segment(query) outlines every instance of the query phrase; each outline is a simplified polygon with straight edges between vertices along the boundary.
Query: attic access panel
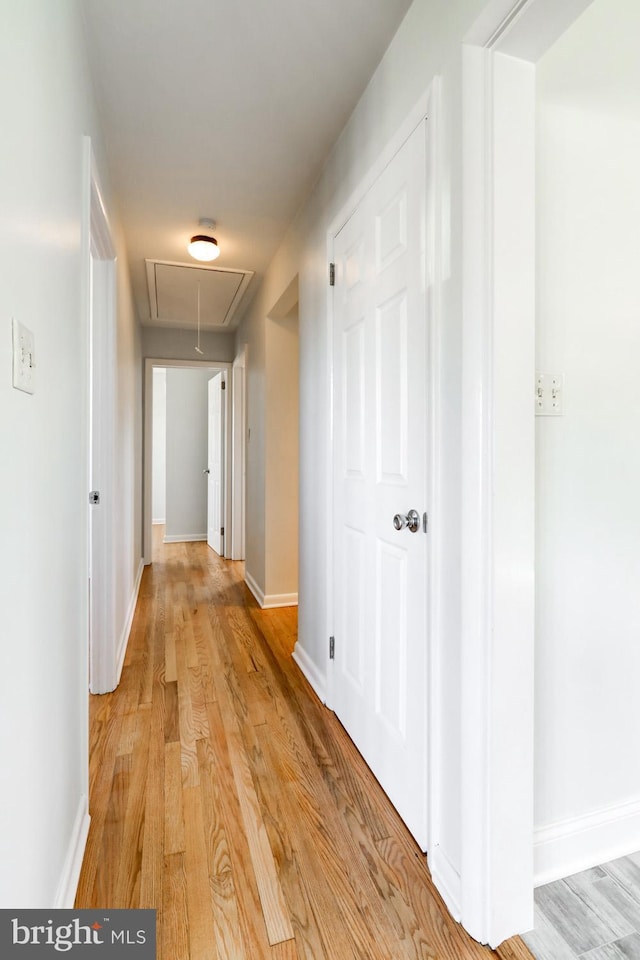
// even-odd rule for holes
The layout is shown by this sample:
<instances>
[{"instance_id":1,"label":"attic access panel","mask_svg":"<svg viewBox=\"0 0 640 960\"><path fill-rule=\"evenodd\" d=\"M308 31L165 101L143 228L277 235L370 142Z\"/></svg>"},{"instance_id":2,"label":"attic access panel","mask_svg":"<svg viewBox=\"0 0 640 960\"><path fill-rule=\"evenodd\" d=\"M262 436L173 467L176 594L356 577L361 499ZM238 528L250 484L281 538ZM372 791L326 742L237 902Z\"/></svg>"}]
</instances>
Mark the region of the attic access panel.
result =
<instances>
[{"instance_id":1,"label":"attic access panel","mask_svg":"<svg viewBox=\"0 0 640 960\"><path fill-rule=\"evenodd\" d=\"M228 327L254 274L250 271L156 260L146 260L150 313L147 325L178 327L193 329L197 328L197 307L198 283L200 283L200 304L201 330Z\"/></svg>"}]
</instances>

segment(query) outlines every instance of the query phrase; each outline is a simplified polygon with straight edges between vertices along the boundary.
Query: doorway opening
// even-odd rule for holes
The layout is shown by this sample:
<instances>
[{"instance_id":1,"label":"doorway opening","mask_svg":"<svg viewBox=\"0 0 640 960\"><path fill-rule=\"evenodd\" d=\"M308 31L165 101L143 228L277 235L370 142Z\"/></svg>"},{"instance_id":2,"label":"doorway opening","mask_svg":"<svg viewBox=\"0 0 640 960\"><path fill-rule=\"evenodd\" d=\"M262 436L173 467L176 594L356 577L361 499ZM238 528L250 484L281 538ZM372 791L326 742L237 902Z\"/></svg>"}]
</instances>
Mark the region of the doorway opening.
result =
<instances>
[{"instance_id":1,"label":"doorway opening","mask_svg":"<svg viewBox=\"0 0 640 960\"><path fill-rule=\"evenodd\" d=\"M145 365L144 527L143 536L145 565L152 562L152 526L164 521L164 541L169 542L208 540L212 548L223 557L231 557L233 502L232 469L233 453L231 440L234 410L231 398L231 366L228 362L146 359ZM211 381L218 386L218 401L214 412L210 409ZM211 430L212 414L217 417L217 430ZM243 511L243 505L235 504L236 514ZM212 438L217 445L217 454L211 444Z\"/></svg>"},{"instance_id":2,"label":"doorway opening","mask_svg":"<svg viewBox=\"0 0 640 960\"><path fill-rule=\"evenodd\" d=\"M637 567L635 498L637 458L628 441L638 429L634 359L638 356L633 280L637 258L637 181L638 119L622 134L605 102L612 91L608 65L636 67L630 27L615 41L617 27L638 10L624 0L577 0L557 5L533 0L513 4L503 22L481 23L464 56L465 256L464 357L467 391L463 401L465 426L464 553L470 563L464 585L465 734L478 763L464 764L478 800L467 801L463 816L471 850L475 834L486 844L466 874L483 892L463 920L474 935L494 945L517 930L525 932L533 926L533 886L593 865L597 847L611 859L639 848L640 783L623 745L636 720L618 721L636 709L637 697L623 687L637 672L637 644L627 643L638 622L634 571ZM585 69L561 63L554 95L574 102L543 103L539 84L561 43L573 46ZM596 35L609 50L593 54L573 30L598 18L603 13ZM615 880L608 870L587 880L600 883L598 890L581 889L578 900L602 896ZM598 88L599 110L588 109L578 88L582 77ZM610 937L602 955L628 955ZM555 945L554 958L568 955ZM574 915L575 930L586 925ZM625 96L636 85L625 81Z\"/></svg>"}]
</instances>

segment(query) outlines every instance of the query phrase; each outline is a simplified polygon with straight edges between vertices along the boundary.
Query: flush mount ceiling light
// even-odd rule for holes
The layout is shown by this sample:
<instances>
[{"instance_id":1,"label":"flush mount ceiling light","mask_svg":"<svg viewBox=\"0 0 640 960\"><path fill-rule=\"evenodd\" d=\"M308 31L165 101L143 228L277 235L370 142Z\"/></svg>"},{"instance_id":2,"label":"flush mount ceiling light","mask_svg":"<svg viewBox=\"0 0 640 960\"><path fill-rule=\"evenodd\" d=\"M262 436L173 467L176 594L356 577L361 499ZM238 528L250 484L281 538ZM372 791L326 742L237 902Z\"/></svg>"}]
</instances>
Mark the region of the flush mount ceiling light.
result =
<instances>
[{"instance_id":1,"label":"flush mount ceiling light","mask_svg":"<svg viewBox=\"0 0 640 960\"><path fill-rule=\"evenodd\" d=\"M203 233L199 233L191 237L190 241L187 247L189 254L195 259L202 262L207 262L215 260L220 254L217 240L212 236ZM216 222L208 218L201 218L199 221L199 227L209 230L213 230Z\"/></svg>"}]
</instances>

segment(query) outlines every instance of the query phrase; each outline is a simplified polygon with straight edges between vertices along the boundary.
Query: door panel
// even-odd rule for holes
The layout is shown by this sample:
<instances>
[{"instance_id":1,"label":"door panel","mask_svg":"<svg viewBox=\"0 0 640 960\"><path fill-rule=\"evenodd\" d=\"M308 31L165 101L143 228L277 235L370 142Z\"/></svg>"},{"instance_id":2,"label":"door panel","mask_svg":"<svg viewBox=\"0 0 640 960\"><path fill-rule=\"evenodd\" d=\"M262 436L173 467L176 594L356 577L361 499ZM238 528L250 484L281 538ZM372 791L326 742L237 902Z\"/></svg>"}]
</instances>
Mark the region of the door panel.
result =
<instances>
[{"instance_id":1,"label":"door panel","mask_svg":"<svg viewBox=\"0 0 640 960\"><path fill-rule=\"evenodd\" d=\"M427 539L421 525L417 533L394 529L393 516L416 508L421 517L426 508L427 394L426 374L427 306L424 275L425 236L426 126L422 124L401 148L335 239L336 284L334 291L334 572L335 629L334 708L340 719L422 848L426 842L427 706Z\"/></svg>"}]
</instances>

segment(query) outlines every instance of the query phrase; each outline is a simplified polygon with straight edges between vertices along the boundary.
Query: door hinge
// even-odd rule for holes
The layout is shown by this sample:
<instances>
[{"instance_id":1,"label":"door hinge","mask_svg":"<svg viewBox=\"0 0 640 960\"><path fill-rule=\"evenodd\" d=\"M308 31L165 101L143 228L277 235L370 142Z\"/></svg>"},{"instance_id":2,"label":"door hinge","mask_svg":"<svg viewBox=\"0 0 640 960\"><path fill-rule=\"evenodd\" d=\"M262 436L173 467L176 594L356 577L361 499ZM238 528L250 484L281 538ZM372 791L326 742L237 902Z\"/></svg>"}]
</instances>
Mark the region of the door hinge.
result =
<instances>
[{"instance_id":1,"label":"door hinge","mask_svg":"<svg viewBox=\"0 0 640 960\"><path fill-rule=\"evenodd\" d=\"M335 263L329 263L329 285L333 287L335 284Z\"/></svg>"},{"instance_id":2,"label":"door hinge","mask_svg":"<svg viewBox=\"0 0 640 960\"><path fill-rule=\"evenodd\" d=\"M224 527L221 527L220 530L220 536L224 537Z\"/></svg>"},{"instance_id":3,"label":"door hinge","mask_svg":"<svg viewBox=\"0 0 640 960\"><path fill-rule=\"evenodd\" d=\"M331 660L335 659L335 637L332 635L329 639L329 657Z\"/></svg>"},{"instance_id":4,"label":"door hinge","mask_svg":"<svg viewBox=\"0 0 640 960\"><path fill-rule=\"evenodd\" d=\"M226 389L226 381L222 381L221 384L221 389L224 390Z\"/></svg>"}]
</instances>

